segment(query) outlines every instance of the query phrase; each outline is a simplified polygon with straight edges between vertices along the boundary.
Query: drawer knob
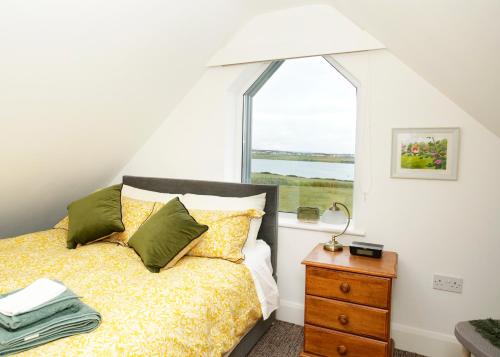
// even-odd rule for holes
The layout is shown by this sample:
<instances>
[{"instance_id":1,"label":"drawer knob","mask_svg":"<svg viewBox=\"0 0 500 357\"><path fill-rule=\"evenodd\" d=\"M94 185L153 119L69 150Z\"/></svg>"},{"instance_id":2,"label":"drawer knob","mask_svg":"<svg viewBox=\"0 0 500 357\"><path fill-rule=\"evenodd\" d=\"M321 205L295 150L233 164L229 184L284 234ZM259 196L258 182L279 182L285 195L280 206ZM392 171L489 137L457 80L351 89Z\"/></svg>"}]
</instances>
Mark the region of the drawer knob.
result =
<instances>
[{"instance_id":1,"label":"drawer knob","mask_svg":"<svg viewBox=\"0 0 500 357\"><path fill-rule=\"evenodd\" d=\"M345 325L349 322L348 317L344 314L342 314L338 316L338 321L341 323L339 324Z\"/></svg>"},{"instance_id":2,"label":"drawer knob","mask_svg":"<svg viewBox=\"0 0 500 357\"><path fill-rule=\"evenodd\" d=\"M350 285L348 283L344 282L342 282L340 286L340 289L342 292L347 294L350 290Z\"/></svg>"},{"instance_id":3,"label":"drawer knob","mask_svg":"<svg viewBox=\"0 0 500 357\"><path fill-rule=\"evenodd\" d=\"M346 346L342 345L338 345L340 346L337 346L337 351L339 355L343 356L347 355L347 350Z\"/></svg>"}]
</instances>

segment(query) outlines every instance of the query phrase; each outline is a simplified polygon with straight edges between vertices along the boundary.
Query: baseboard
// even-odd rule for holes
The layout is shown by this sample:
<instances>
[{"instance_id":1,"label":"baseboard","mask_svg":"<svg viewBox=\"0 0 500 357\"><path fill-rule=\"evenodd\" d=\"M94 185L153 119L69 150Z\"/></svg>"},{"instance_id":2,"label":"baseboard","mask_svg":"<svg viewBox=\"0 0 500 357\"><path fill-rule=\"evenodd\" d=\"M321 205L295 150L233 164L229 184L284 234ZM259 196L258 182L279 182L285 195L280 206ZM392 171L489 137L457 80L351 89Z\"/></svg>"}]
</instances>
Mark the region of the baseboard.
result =
<instances>
[{"instance_id":1,"label":"baseboard","mask_svg":"<svg viewBox=\"0 0 500 357\"><path fill-rule=\"evenodd\" d=\"M402 350L413 352L430 357L454 357L459 356L461 352L461 348L454 336L432 331L413 327L406 325L392 322L391 335L395 342L395 347ZM281 299L279 308L277 312L277 319L279 320L301 325L304 323L304 305L296 302Z\"/></svg>"},{"instance_id":2,"label":"baseboard","mask_svg":"<svg viewBox=\"0 0 500 357\"><path fill-rule=\"evenodd\" d=\"M461 346L453 335L450 335L414 327L392 322L391 334L395 342L395 347L407 351L414 352L431 357L453 357L461 355Z\"/></svg>"},{"instance_id":3,"label":"baseboard","mask_svg":"<svg viewBox=\"0 0 500 357\"><path fill-rule=\"evenodd\" d=\"M276 317L279 320L303 326L304 322L304 305L302 304L287 300L280 299L280 304Z\"/></svg>"}]
</instances>

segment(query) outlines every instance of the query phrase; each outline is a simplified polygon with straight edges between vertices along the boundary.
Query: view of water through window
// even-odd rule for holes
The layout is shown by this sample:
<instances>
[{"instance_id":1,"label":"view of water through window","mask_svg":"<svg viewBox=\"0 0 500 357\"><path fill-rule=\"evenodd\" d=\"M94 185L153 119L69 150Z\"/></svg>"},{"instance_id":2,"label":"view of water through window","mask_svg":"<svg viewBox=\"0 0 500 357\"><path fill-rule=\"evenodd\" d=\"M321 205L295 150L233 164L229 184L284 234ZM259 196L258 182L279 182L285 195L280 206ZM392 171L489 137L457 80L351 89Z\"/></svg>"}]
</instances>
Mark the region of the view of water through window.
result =
<instances>
[{"instance_id":1,"label":"view of water through window","mask_svg":"<svg viewBox=\"0 0 500 357\"><path fill-rule=\"evenodd\" d=\"M311 57L285 61L264 85L253 98L252 115L252 142L251 183L272 183L280 185L280 212L295 212L299 206L319 207L322 212L335 201L342 202L352 209L355 153L356 112L356 87L322 57Z\"/></svg>"}]
</instances>

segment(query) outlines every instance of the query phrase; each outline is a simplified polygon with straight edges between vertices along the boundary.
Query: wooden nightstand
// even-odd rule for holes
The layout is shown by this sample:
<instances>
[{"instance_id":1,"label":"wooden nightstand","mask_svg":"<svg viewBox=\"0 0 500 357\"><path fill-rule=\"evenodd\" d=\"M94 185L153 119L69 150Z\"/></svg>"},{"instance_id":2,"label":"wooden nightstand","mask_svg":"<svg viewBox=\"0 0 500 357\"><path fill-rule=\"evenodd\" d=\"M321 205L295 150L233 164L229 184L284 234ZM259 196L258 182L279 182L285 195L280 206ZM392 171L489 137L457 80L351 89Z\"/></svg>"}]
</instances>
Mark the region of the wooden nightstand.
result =
<instances>
[{"instance_id":1,"label":"wooden nightstand","mask_svg":"<svg viewBox=\"0 0 500 357\"><path fill-rule=\"evenodd\" d=\"M390 336L390 324L392 280L397 276L397 253L385 251L380 259L350 255L348 246L342 252L329 252L323 249L323 245L319 244L302 262L306 267L305 312L304 327L304 350L300 355L304 357L315 356L383 357L392 356L392 342Z\"/></svg>"}]
</instances>

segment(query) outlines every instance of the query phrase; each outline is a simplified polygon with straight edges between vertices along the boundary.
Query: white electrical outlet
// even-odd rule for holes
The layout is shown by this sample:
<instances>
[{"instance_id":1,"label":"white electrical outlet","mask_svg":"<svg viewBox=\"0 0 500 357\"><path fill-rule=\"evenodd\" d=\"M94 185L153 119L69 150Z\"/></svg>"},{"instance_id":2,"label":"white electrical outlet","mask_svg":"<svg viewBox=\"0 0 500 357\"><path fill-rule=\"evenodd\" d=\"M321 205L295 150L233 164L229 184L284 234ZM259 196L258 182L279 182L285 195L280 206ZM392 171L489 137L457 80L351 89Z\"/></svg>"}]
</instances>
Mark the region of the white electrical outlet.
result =
<instances>
[{"instance_id":1,"label":"white electrical outlet","mask_svg":"<svg viewBox=\"0 0 500 357\"><path fill-rule=\"evenodd\" d=\"M463 285L463 279L461 278L454 277L437 274L435 274L433 280L433 288L439 290L447 291L457 293L462 293Z\"/></svg>"}]
</instances>

